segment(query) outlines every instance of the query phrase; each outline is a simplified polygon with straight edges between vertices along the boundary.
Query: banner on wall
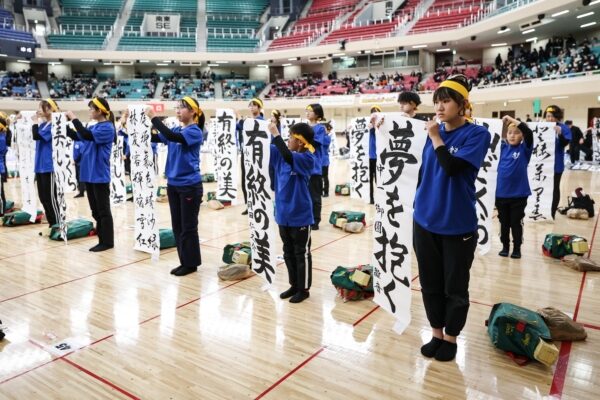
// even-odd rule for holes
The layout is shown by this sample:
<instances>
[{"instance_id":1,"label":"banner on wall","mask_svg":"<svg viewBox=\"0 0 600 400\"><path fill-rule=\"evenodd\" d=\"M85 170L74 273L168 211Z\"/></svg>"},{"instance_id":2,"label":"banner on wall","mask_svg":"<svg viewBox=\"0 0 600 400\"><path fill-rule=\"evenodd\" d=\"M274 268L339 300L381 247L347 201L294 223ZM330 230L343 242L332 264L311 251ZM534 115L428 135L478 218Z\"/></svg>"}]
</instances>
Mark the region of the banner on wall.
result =
<instances>
[{"instance_id":1,"label":"banner on wall","mask_svg":"<svg viewBox=\"0 0 600 400\"><path fill-rule=\"evenodd\" d=\"M35 142L32 136L32 126L37 113L34 111L20 111L21 118L16 123L16 143L18 150L18 157L19 171L21 186L22 204L21 209L31 215L30 222L34 222L37 214L37 200L35 184L35 175L34 171L35 161Z\"/></svg>"},{"instance_id":2,"label":"banner on wall","mask_svg":"<svg viewBox=\"0 0 600 400\"><path fill-rule=\"evenodd\" d=\"M268 121L251 119L245 119L243 127L243 145L245 169L245 182L248 195L247 204L250 227L250 238L252 253L252 270L262 276L269 285L273 282L276 262L275 247L275 225L273 195L271 188L271 178L269 172L271 136L268 131Z\"/></svg>"},{"instance_id":3,"label":"banner on wall","mask_svg":"<svg viewBox=\"0 0 600 400\"><path fill-rule=\"evenodd\" d=\"M525 212L525 221L533 222L546 221L552 221L551 210L554 186L554 169L555 147L556 134L554 129L555 123L550 123L543 122L539 123L528 123L529 128L533 131L534 140L532 156L528 168L528 175L530 187L532 194L528 200Z\"/></svg>"},{"instance_id":4,"label":"banner on wall","mask_svg":"<svg viewBox=\"0 0 600 400\"><path fill-rule=\"evenodd\" d=\"M217 188L216 196L217 200L222 201L229 202L233 205L237 205L237 196L238 176L239 172L236 142L236 122L235 115L232 109L217 109L216 114L216 152L217 160L215 174L216 174Z\"/></svg>"},{"instance_id":5,"label":"banner on wall","mask_svg":"<svg viewBox=\"0 0 600 400\"><path fill-rule=\"evenodd\" d=\"M151 145L151 122L144 113L145 105L129 105L128 109L127 128L129 136L131 167L131 177L135 215L135 242L134 249L152 254L152 259L158 259L160 245L159 227L155 211L155 204L157 187L156 182L155 161Z\"/></svg>"},{"instance_id":6,"label":"banner on wall","mask_svg":"<svg viewBox=\"0 0 600 400\"><path fill-rule=\"evenodd\" d=\"M351 142L350 149L350 170L349 170L351 186L351 198L360 199L367 203L370 201L369 170L369 121L367 117L352 118L350 137Z\"/></svg>"},{"instance_id":7,"label":"banner on wall","mask_svg":"<svg viewBox=\"0 0 600 400\"><path fill-rule=\"evenodd\" d=\"M376 134L377 160L377 185L375 193L375 222L373 228L373 255L372 260L375 297L374 301L396 318L395 331L401 334L411 322L411 260L413 252L412 234L413 230L413 206L423 150L427 137L426 122L418 120L405 118L399 113L384 113L385 119Z\"/></svg>"},{"instance_id":8,"label":"banner on wall","mask_svg":"<svg viewBox=\"0 0 600 400\"><path fill-rule=\"evenodd\" d=\"M493 119L477 118L474 122L478 125L485 127L489 132L491 137L491 141L486 155L477 176L475 184L476 190L476 211L478 219L478 249L480 255L485 255L491 250L492 233L494 229L492 218L493 211L495 206L495 200L498 170L500 155L503 121L499 119Z\"/></svg>"}]
</instances>

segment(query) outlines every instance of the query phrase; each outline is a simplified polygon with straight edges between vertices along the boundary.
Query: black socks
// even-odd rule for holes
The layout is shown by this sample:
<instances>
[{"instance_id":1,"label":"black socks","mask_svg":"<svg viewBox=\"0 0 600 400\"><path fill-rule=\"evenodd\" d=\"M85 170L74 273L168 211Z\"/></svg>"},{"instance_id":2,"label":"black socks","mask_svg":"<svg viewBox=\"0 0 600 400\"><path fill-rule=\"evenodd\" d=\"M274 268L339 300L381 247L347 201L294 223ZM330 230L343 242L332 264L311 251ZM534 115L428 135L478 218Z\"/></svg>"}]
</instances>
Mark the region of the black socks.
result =
<instances>
[{"instance_id":1,"label":"black socks","mask_svg":"<svg viewBox=\"0 0 600 400\"><path fill-rule=\"evenodd\" d=\"M453 343L440 339L436 337L433 337L430 342L426 344L421 347L421 352L423 356L430 358L435 357L436 360L441 361L450 361L454 359L456 355L457 349L457 344Z\"/></svg>"},{"instance_id":2,"label":"black socks","mask_svg":"<svg viewBox=\"0 0 600 400\"><path fill-rule=\"evenodd\" d=\"M429 358L434 357L437 351L442 344L443 340L436 337L432 337L431 341L421 347L421 352L424 356Z\"/></svg>"}]
</instances>

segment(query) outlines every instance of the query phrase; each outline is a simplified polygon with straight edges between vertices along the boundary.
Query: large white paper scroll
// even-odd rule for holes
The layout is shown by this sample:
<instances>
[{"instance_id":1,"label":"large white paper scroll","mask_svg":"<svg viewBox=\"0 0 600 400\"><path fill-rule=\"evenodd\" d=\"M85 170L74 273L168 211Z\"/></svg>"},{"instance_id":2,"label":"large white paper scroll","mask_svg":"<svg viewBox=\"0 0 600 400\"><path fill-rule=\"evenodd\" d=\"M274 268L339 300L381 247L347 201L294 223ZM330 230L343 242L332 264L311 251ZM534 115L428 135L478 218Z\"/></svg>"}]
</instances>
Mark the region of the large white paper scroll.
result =
<instances>
[{"instance_id":1,"label":"large white paper scroll","mask_svg":"<svg viewBox=\"0 0 600 400\"><path fill-rule=\"evenodd\" d=\"M268 284L272 284L275 273L276 258L275 251L275 222L273 201L274 197L271 188L271 179L269 174L270 148L271 137L268 131L268 121L247 119L244 122L243 146L245 167L245 180L248 196L247 200L248 214L250 226L250 234L252 254L252 269L264 278Z\"/></svg>"},{"instance_id":2,"label":"large white paper scroll","mask_svg":"<svg viewBox=\"0 0 600 400\"><path fill-rule=\"evenodd\" d=\"M217 200L222 201L229 202L233 205L237 204L237 195L238 177L239 173L236 140L236 120L233 110L229 109L217 109L216 114L216 127L217 165L216 172L217 189L216 196Z\"/></svg>"},{"instance_id":3,"label":"large white paper scroll","mask_svg":"<svg viewBox=\"0 0 600 400\"><path fill-rule=\"evenodd\" d=\"M159 233L159 227L154 208L157 188L154 161L151 145L151 123L144 113L145 106L140 105L128 105L129 112L127 126L129 137L131 164L131 176L135 214L135 242L134 249L152 254L155 260L158 256L160 244Z\"/></svg>"},{"instance_id":4,"label":"large white paper scroll","mask_svg":"<svg viewBox=\"0 0 600 400\"><path fill-rule=\"evenodd\" d=\"M351 186L351 198L360 199L367 203L370 201L369 170L369 120L365 117L353 118L351 124L352 127L350 135L351 144L350 149L350 170L349 170Z\"/></svg>"},{"instance_id":5,"label":"large white paper scroll","mask_svg":"<svg viewBox=\"0 0 600 400\"><path fill-rule=\"evenodd\" d=\"M503 121L499 119L490 119L478 118L474 121L477 125L484 126L489 132L491 136L491 141L485 158L479 170L475 184L476 188L476 211L478 219L478 247L480 255L485 255L491 250L491 241L493 229L492 216L495 204L495 195L497 183L498 167L500 157L501 139L502 135Z\"/></svg>"},{"instance_id":6,"label":"large white paper scroll","mask_svg":"<svg viewBox=\"0 0 600 400\"><path fill-rule=\"evenodd\" d=\"M65 192L77 190L77 182L74 169L73 154L73 141L67 135L67 121L65 113L52 113L51 129L52 131L52 149L53 167L54 171L53 176L56 196L52 199L62 239L67 243L67 205L65 197Z\"/></svg>"},{"instance_id":7,"label":"large white paper scroll","mask_svg":"<svg viewBox=\"0 0 600 400\"><path fill-rule=\"evenodd\" d=\"M544 123L528 123L529 128L533 131L534 141L533 153L528 168L528 174L529 182L532 194L529 198L525 212L525 220L531 222L552 220L551 211L554 183L554 169L555 147L556 134L554 129L555 123Z\"/></svg>"},{"instance_id":8,"label":"large white paper scroll","mask_svg":"<svg viewBox=\"0 0 600 400\"><path fill-rule=\"evenodd\" d=\"M34 171L35 161L35 142L32 136L32 127L36 113L35 111L20 111L21 118L16 123L16 143L18 148L19 172L21 183L22 204L21 209L31 215L30 222L34 222L37 214L37 201L35 183L35 175Z\"/></svg>"},{"instance_id":9,"label":"large white paper scroll","mask_svg":"<svg viewBox=\"0 0 600 400\"><path fill-rule=\"evenodd\" d=\"M377 186L375 192L375 222L373 230L373 255L372 259L375 296L374 301L396 317L395 332L402 333L410 323L411 287L411 259L413 252L412 234L413 230L413 208L419 169L421 165L423 149L428 136L425 121L404 118L400 113L385 113L384 122L376 133L377 161Z\"/></svg>"},{"instance_id":10,"label":"large white paper scroll","mask_svg":"<svg viewBox=\"0 0 600 400\"><path fill-rule=\"evenodd\" d=\"M124 166L124 137L118 134L117 139L117 143L112 146L111 158L110 162L111 174L110 192L111 204L116 205L125 203L127 194L126 193L125 171Z\"/></svg>"}]
</instances>

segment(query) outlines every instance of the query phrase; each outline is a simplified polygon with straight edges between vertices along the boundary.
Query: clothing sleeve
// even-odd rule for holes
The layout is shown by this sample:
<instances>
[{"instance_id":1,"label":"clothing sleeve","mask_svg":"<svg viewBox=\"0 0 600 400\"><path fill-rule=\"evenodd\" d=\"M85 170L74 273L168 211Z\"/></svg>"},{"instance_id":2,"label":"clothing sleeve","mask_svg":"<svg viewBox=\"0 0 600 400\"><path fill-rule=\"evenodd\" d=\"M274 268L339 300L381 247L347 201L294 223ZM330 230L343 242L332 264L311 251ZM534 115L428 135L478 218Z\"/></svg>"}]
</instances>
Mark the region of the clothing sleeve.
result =
<instances>
[{"instance_id":1,"label":"clothing sleeve","mask_svg":"<svg viewBox=\"0 0 600 400\"><path fill-rule=\"evenodd\" d=\"M32 136L34 140L38 141L42 139L39 133L39 126L38 124L34 124L33 126L32 124Z\"/></svg>"},{"instance_id":2,"label":"clothing sleeve","mask_svg":"<svg viewBox=\"0 0 600 400\"><path fill-rule=\"evenodd\" d=\"M81 141L81 140L78 135L77 132L68 126L67 125L67 130L66 135L74 141Z\"/></svg>"},{"instance_id":3,"label":"clothing sleeve","mask_svg":"<svg viewBox=\"0 0 600 400\"><path fill-rule=\"evenodd\" d=\"M436 150L435 148L436 157L442 168L448 176L454 176L465 170L470 167L473 168L474 166L468 161L462 158L456 157L450 154L446 146L439 146Z\"/></svg>"},{"instance_id":4,"label":"clothing sleeve","mask_svg":"<svg viewBox=\"0 0 600 400\"><path fill-rule=\"evenodd\" d=\"M73 126L74 126L79 138L82 140L93 141L94 137L92 133L89 129L85 128L79 119L74 119L73 121L72 119Z\"/></svg>"},{"instance_id":5,"label":"clothing sleeve","mask_svg":"<svg viewBox=\"0 0 600 400\"><path fill-rule=\"evenodd\" d=\"M290 151L281 137L282 136L278 136L273 139L273 144L276 148L276 151L280 154L284 161L291 165L293 170L294 166L293 161L293 153Z\"/></svg>"},{"instance_id":6,"label":"clothing sleeve","mask_svg":"<svg viewBox=\"0 0 600 400\"><path fill-rule=\"evenodd\" d=\"M561 133L563 133L559 136L562 137L567 143L571 141L572 137L572 132L570 128L564 124L560 124L559 126L561 127ZM565 141L561 140L561 144L562 143ZM565 145L562 146L566 146L566 143Z\"/></svg>"},{"instance_id":7,"label":"clothing sleeve","mask_svg":"<svg viewBox=\"0 0 600 400\"><path fill-rule=\"evenodd\" d=\"M275 170L281 156L276 146L271 141L270 148L270 153L269 168Z\"/></svg>"},{"instance_id":8,"label":"clothing sleeve","mask_svg":"<svg viewBox=\"0 0 600 400\"><path fill-rule=\"evenodd\" d=\"M164 124L158 117L154 117L151 121L153 126L161 133L157 136L160 136L163 143L167 143L169 141L180 143L187 144L184 137L181 133L175 132L171 130L166 126Z\"/></svg>"},{"instance_id":9,"label":"clothing sleeve","mask_svg":"<svg viewBox=\"0 0 600 400\"><path fill-rule=\"evenodd\" d=\"M95 143L102 144L113 143L116 139L116 134L115 129L113 124L109 122L110 123L102 122L104 123L99 123L95 125L90 129L93 135L93 140Z\"/></svg>"},{"instance_id":10,"label":"clothing sleeve","mask_svg":"<svg viewBox=\"0 0 600 400\"><path fill-rule=\"evenodd\" d=\"M203 137L202 130L195 124L193 124L181 129L180 135L184 138L185 142L188 146L196 145L203 142Z\"/></svg>"},{"instance_id":11,"label":"clothing sleeve","mask_svg":"<svg viewBox=\"0 0 600 400\"><path fill-rule=\"evenodd\" d=\"M39 129L38 128L39 134L39 135L43 141L48 142L52 141L52 127L51 123L46 123L43 128Z\"/></svg>"},{"instance_id":12,"label":"clothing sleeve","mask_svg":"<svg viewBox=\"0 0 600 400\"><path fill-rule=\"evenodd\" d=\"M161 135L151 135L151 143L163 143L163 141L161 137Z\"/></svg>"},{"instance_id":13,"label":"clothing sleeve","mask_svg":"<svg viewBox=\"0 0 600 400\"><path fill-rule=\"evenodd\" d=\"M324 143L322 144L326 147L330 146L332 139L330 135L328 134L326 134L324 138Z\"/></svg>"},{"instance_id":14,"label":"clothing sleeve","mask_svg":"<svg viewBox=\"0 0 600 400\"><path fill-rule=\"evenodd\" d=\"M455 158L459 158L468 162L477 170L479 169L487 153L491 140L491 136L485 128L480 127L468 136L464 143L457 152L452 155Z\"/></svg>"},{"instance_id":15,"label":"clothing sleeve","mask_svg":"<svg viewBox=\"0 0 600 400\"><path fill-rule=\"evenodd\" d=\"M522 122L521 122L518 127L519 130L523 133L524 137L524 141L527 147L528 148L532 148L534 139L532 130L530 129L526 123Z\"/></svg>"},{"instance_id":16,"label":"clothing sleeve","mask_svg":"<svg viewBox=\"0 0 600 400\"><path fill-rule=\"evenodd\" d=\"M314 137L314 142L320 145L324 144L324 136L326 136L324 125L318 124L313 127Z\"/></svg>"},{"instance_id":17,"label":"clothing sleeve","mask_svg":"<svg viewBox=\"0 0 600 400\"><path fill-rule=\"evenodd\" d=\"M302 176L310 177L315 164L315 155L307 151L302 153L292 152L293 161L291 170Z\"/></svg>"},{"instance_id":18,"label":"clothing sleeve","mask_svg":"<svg viewBox=\"0 0 600 400\"><path fill-rule=\"evenodd\" d=\"M6 145L7 147L11 147L12 145L12 131L9 129L7 129L6 132Z\"/></svg>"}]
</instances>

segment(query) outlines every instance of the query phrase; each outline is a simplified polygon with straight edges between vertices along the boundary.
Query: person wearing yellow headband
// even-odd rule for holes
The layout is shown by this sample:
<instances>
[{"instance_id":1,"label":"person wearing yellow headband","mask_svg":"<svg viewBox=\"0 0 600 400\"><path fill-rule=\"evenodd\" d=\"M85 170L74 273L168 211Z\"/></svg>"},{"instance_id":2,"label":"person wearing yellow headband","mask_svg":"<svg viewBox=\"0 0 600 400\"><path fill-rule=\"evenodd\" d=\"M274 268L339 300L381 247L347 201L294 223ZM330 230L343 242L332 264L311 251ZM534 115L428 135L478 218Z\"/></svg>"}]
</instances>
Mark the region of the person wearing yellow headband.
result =
<instances>
[{"instance_id":1,"label":"person wearing yellow headband","mask_svg":"<svg viewBox=\"0 0 600 400\"><path fill-rule=\"evenodd\" d=\"M527 199L531 194L528 177L528 166L533 150L534 137L532 132L526 124L507 115L502 118L505 123L506 128L503 132L503 140L501 146L495 197L495 203L501 228L500 239L503 246L499 253L500 257L508 257L509 253L511 230L513 239L513 251L510 257L514 259L521 258L521 248L523 232L523 220L527 203Z\"/></svg>"},{"instance_id":2,"label":"person wearing yellow headband","mask_svg":"<svg viewBox=\"0 0 600 400\"><path fill-rule=\"evenodd\" d=\"M236 143L240 152L241 182L242 191L244 200L244 204L247 204L247 191L245 181L245 177L246 173L245 168L245 158L243 150L243 127L245 119L239 117L236 126ZM261 99L257 98L254 98L249 102L248 107L250 114L250 118L260 120L264 120L264 115L262 111L263 107L263 103ZM246 215L249 213L246 207L241 215Z\"/></svg>"},{"instance_id":3,"label":"person wearing yellow headband","mask_svg":"<svg viewBox=\"0 0 600 400\"><path fill-rule=\"evenodd\" d=\"M151 119L152 125L158 133L152 135L152 142L161 142L167 145L168 149L165 173L167 177L167 194L169 203L172 227L178 252L180 265L171 270L171 274L178 276L184 276L195 272L202 263L199 243L198 224L198 217L203 194L203 187L200 168L200 148L203 141L203 133L205 118L204 114L196 100L187 96L178 101L176 115L181 125L170 130L155 113L151 107L146 108L146 115Z\"/></svg>"},{"instance_id":4,"label":"person wearing yellow headband","mask_svg":"<svg viewBox=\"0 0 600 400\"><path fill-rule=\"evenodd\" d=\"M51 99L46 99L39 103L37 114L38 118L38 123L32 126L32 130L33 138L36 142L35 159L34 169L39 199L44 211L49 227L51 227L57 223L57 219L56 215L58 211L55 207L57 203L57 195L54 178L52 134L52 113L60 111L55 101Z\"/></svg>"},{"instance_id":5,"label":"person wearing yellow headband","mask_svg":"<svg viewBox=\"0 0 600 400\"><path fill-rule=\"evenodd\" d=\"M564 163L564 152L565 148L570 142L572 138L572 132L570 128L562 122L564 117L564 113L562 109L556 105L551 105L546 108L543 114L544 121L555 123L554 129L556 133L555 140L554 176L554 185L553 198L551 208L551 215L554 220L560 200L560 182L565 168Z\"/></svg>"},{"instance_id":6,"label":"person wearing yellow headband","mask_svg":"<svg viewBox=\"0 0 600 400\"><path fill-rule=\"evenodd\" d=\"M292 303L299 303L308 298L312 279L312 259L310 251L311 241L311 226L314 222L311 194L308 185L316 160L313 129L306 123L293 124L289 129L290 135L287 146L281 136L276 124L272 121L269 125L269 130L273 137L270 155L270 167L275 173L274 185L275 199L275 217L283 244L283 255L287 268L290 287L279 295L281 299L288 299Z\"/></svg>"},{"instance_id":7,"label":"person wearing yellow headband","mask_svg":"<svg viewBox=\"0 0 600 400\"><path fill-rule=\"evenodd\" d=\"M309 185L313 206L314 223L311 230L318 230L321 219L323 181L322 174L322 168L324 156L324 152L323 145L325 141L326 131L324 127L321 123L324 119L324 110L320 104L316 103L306 106L306 117L314 132L314 144L316 151L316 157L315 166L312 172Z\"/></svg>"},{"instance_id":8,"label":"person wearing yellow headband","mask_svg":"<svg viewBox=\"0 0 600 400\"><path fill-rule=\"evenodd\" d=\"M374 186L376 183L376 161L377 157L376 144L376 129L374 125L377 118L373 114L382 112L381 106L377 105L373 105L370 110L371 118L369 133L369 170L370 192L370 204L374 204Z\"/></svg>"},{"instance_id":9,"label":"person wearing yellow headband","mask_svg":"<svg viewBox=\"0 0 600 400\"><path fill-rule=\"evenodd\" d=\"M421 347L421 353L426 357L432 357L440 361L450 361L455 358L457 349L456 340L466 323L469 304L469 273L478 239L478 220L476 212L476 198L475 183L479 169L487 153L491 138L489 132L483 127L466 122L464 112L468 99L470 86L466 77L459 75L447 78L433 94L434 109L440 122L432 121L427 122L428 136L422 154L422 164L414 204L413 223L413 242L418 265L424 306L432 331L432 340Z\"/></svg>"},{"instance_id":10,"label":"person wearing yellow headband","mask_svg":"<svg viewBox=\"0 0 600 400\"><path fill-rule=\"evenodd\" d=\"M322 180L323 184L322 191L322 197L329 197L329 186L330 188L329 176L330 156L329 154L332 141L332 136L335 136L335 132L332 125L330 121L321 124L325 127L326 133L323 139L322 147L323 151L322 168Z\"/></svg>"},{"instance_id":11,"label":"person wearing yellow headband","mask_svg":"<svg viewBox=\"0 0 600 400\"><path fill-rule=\"evenodd\" d=\"M67 112L67 118L71 120L77 134L68 135L76 140L86 142L81 154L80 171L80 181L85 184L89 204L93 217L96 222L96 228L98 235L99 243L88 250L95 252L105 251L114 247L114 227L111 209L110 192L111 173L110 168L110 161L113 144L116 140L116 132L114 116L106 99L95 97L88 103L90 119L97 122L87 129L71 110Z\"/></svg>"},{"instance_id":12,"label":"person wearing yellow headband","mask_svg":"<svg viewBox=\"0 0 600 400\"><path fill-rule=\"evenodd\" d=\"M2 216L6 210L6 198L4 188L4 184L7 179L6 155L11 143L11 133L9 129L10 119L4 113L0 112L0 216Z\"/></svg>"}]
</instances>

